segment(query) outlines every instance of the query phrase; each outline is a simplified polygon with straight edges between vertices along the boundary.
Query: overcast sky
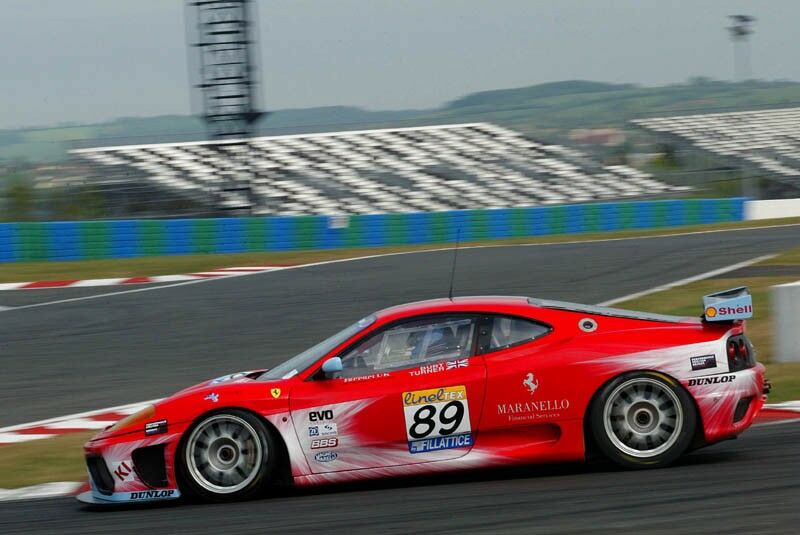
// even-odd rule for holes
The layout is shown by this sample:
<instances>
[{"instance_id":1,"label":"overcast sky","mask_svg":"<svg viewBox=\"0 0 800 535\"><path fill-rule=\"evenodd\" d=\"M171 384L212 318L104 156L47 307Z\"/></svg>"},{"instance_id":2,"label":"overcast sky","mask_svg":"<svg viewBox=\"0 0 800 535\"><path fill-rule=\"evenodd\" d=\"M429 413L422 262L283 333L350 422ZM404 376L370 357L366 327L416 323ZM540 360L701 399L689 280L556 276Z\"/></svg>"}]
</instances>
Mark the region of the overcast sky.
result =
<instances>
[{"instance_id":1,"label":"overcast sky","mask_svg":"<svg viewBox=\"0 0 800 535\"><path fill-rule=\"evenodd\" d=\"M728 15L742 12L758 17L752 42L753 75L758 78L800 80L800 63L797 59L800 0L669 0L257 0L263 103L269 109L312 107L322 105L353 105L375 110L434 107L471 92L569 79L581 79L654 85L679 82L697 74L725 80L733 77L733 50L725 29ZM0 128L104 120L121 116L145 116L190 112L183 0L0 0Z\"/></svg>"}]
</instances>

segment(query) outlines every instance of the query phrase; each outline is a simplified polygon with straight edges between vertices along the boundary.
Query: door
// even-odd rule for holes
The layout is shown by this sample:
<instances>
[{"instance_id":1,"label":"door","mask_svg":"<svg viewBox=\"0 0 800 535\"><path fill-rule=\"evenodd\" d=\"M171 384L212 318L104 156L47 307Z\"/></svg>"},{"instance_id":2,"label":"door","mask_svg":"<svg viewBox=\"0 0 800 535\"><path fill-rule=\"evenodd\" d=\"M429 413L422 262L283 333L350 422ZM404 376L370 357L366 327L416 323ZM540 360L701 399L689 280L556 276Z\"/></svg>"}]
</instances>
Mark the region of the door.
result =
<instances>
[{"instance_id":1,"label":"door","mask_svg":"<svg viewBox=\"0 0 800 535\"><path fill-rule=\"evenodd\" d=\"M311 469L316 473L391 466L457 458L466 454L474 443L484 397L486 373L482 358L473 355L476 336L476 318L470 315L449 314L423 317L390 324L364 337L342 352L343 371L340 377L326 378L320 373L293 388L290 394L290 408L297 435Z\"/></svg>"},{"instance_id":2,"label":"door","mask_svg":"<svg viewBox=\"0 0 800 535\"><path fill-rule=\"evenodd\" d=\"M480 339L478 353L483 356L489 379L485 402L485 412L481 424L483 442L500 444L515 451L515 456L520 459L540 459L566 460L574 458L576 443L579 456L583 454L582 429L582 409L576 401L576 394L582 387L574 381L578 371L565 362L556 347L561 347L564 339L556 336L548 325L526 318L498 315L491 315L480 321L481 333L487 334Z\"/></svg>"}]
</instances>

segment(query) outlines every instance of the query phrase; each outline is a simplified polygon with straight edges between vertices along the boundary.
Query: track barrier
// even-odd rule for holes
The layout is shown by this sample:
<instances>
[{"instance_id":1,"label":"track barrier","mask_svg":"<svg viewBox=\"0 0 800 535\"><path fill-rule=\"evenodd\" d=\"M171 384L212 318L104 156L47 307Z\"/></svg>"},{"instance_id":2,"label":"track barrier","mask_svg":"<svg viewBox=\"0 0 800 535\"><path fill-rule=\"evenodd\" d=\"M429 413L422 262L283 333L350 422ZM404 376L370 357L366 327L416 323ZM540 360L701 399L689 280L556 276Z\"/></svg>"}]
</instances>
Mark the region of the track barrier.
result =
<instances>
[{"instance_id":1,"label":"track barrier","mask_svg":"<svg viewBox=\"0 0 800 535\"><path fill-rule=\"evenodd\" d=\"M746 202L745 211L745 219L750 220L772 219L779 218L800 217L800 199L776 199L772 200L756 200Z\"/></svg>"},{"instance_id":2,"label":"track barrier","mask_svg":"<svg viewBox=\"0 0 800 535\"><path fill-rule=\"evenodd\" d=\"M773 338L775 346L772 352L772 356L775 362L800 362L800 330L798 330L798 317L800 317L800 281L778 285L770 287L770 304L772 312L772 322Z\"/></svg>"},{"instance_id":3,"label":"track barrier","mask_svg":"<svg viewBox=\"0 0 800 535\"><path fill-rule=\"evenodd\" d=\"M471 241L636 229L649 229L744 220L744 198L711 199L660 200L477 210L364 215L247 217L203 219L123 220L0 223L0 262L74 260L213 253L230 253L373 247L454 242L460 229L460 241Z\"/></svg>"}]
</instances>

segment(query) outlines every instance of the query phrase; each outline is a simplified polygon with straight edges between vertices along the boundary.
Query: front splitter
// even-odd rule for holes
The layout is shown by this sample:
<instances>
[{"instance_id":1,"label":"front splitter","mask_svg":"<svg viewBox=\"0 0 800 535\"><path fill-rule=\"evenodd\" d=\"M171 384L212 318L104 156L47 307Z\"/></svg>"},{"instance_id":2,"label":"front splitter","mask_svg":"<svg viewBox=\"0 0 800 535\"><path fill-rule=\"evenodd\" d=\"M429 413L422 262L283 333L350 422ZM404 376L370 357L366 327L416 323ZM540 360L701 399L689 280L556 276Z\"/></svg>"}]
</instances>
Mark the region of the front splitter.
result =
<instances>
[{"instance_id":1,"label":"front splitter","mask_svg":"<svg viewBox=\"0 0 800 535\"><path fill-rule=\"evenodd\" d=\"M75 497L79 502L94 505L126 505L151 502L157 502L178 499L181 495L178 489L165 489L163 490L152 490L144 491L115 493L109 496L99 497L91 490L79 494Z\"/></svg>"}]
</instances>

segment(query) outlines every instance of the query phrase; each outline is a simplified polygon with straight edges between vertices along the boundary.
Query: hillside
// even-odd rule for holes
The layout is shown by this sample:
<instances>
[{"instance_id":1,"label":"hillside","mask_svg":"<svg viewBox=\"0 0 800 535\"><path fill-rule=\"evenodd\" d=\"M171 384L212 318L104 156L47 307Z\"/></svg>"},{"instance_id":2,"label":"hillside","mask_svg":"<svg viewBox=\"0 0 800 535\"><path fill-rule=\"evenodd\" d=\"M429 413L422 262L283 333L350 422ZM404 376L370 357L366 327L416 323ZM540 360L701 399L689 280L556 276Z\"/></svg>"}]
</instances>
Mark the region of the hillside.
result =
<instances>
[{"instance_id":1,"label":"hillside","mask_svg":"<svg viewBox=\"0 0 800 535\"><path fill-rule=\"evenodd\" d=\"M586 81L570 81L542 84L528 87L480 92L457 99L438 109L426 110L373 111L343 106L280 110L271 113L261 124L260 133L267 135L391 126L410 126L437 123L491 121L558 142L571 129L579 127L623 126L632 118L668 114L698 113L796 105L800 104L800 83L785 81L755 81L733 83L697 78L687 83L660 87L644 87L631 84L614 84ZM202 139L205 135L202 124L197 118L188 116L160 116L144 118L120 118L106 123L17 130L0 130L0 161L51 162L63 160L70 147L177 141Z\"/></svg>"}]
</instances>

